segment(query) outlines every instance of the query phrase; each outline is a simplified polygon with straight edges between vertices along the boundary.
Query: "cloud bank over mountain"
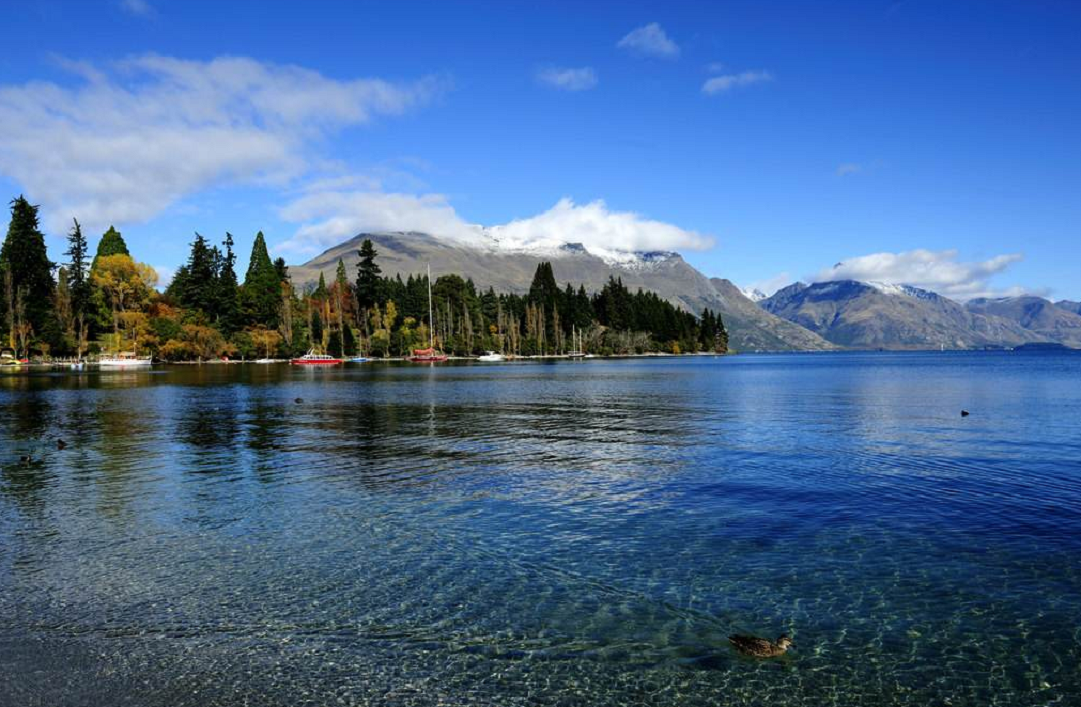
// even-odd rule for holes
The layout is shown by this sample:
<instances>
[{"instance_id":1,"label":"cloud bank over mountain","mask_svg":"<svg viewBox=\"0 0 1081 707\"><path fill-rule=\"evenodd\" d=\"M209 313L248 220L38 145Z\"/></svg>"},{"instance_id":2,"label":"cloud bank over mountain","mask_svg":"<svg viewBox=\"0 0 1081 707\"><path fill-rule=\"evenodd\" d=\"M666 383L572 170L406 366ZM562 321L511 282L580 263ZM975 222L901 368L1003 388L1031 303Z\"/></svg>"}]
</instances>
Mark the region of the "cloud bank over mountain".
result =
<instances>
[{"instance_id":1,"label":"cloud bank over mountain","mask_svg":"<svg viewBox=\"0 0 1081 707\"><path fill-rule=\"evenodd\" d=\"M460 217L445 196L437 194L416 195L370 191L327 191L302 195L281 210L283 220L300 224L295 235L281 246L282 250L295 253L316 253L358 233L368 231L416 231L477 246L520 252L551 252L569 242L582 244L589 252L609 260L623 259L629 253L641 251L705 250L714 244L708 236L664 222L646 218L634 212L610 210L602 199L579 205L570 198L560 199L553 207L537 215L487 227L469 223Z\"/></svg>"},{"instance_id":2,"label":"cloud bank over mountain","mask_svg":"<svg viewBox=\"0 0 1081 707\"><path fill-rule=\"evenodd\" d=\"M1011 290L1004 293L995 291L988 281L1024 258L1021 254L1002 254L984 261L970 262L959 262L957 250L934 251L918 249L899 253L881 252L847 259L821 271L810 279L814 282L852 280L890 284L905 284L933 291L959 301L980 297L1020 293Z\"/></svg>"}]
</instances>

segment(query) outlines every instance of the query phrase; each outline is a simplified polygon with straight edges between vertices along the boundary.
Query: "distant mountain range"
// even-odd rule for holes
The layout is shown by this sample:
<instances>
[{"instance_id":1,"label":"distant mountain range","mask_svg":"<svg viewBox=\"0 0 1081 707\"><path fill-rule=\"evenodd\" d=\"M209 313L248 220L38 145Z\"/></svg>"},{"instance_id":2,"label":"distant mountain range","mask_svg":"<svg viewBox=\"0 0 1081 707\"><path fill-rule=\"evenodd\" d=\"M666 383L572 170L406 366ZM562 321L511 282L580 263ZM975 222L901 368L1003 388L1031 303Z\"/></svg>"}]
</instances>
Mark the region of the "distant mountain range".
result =
<instances>
[{"instance_id":1,"label":"distant mountain range","mask_svg":"<svg viewBox=\"0 0 1081 707\"><path fill-rule=\"evenodd\" d=\"M851 281L835 281L810 284L795 283L758 303L770 312L802 326L843 347L863 349L919 349L936 348L959 349L1008 347L1037 342L1055 342L1074 347L1081 346L1081 317L1044 299L1032 296L973 300L964 305L929 291L911 286Z\"/></svg>"},{"instance_id":2,"label":"distant mountain range","mask_svg":"<svg viewBox=\"0 0 1081 707\"><path fill-rule=\"evenodd\" d=\"M303 285L317 281L320 273L332 279L339 259L354 273L361 241L371 238L378 252L378 262L386 276L422 274L430 263L434 277L451 272L473 280L479 289L521 293L527 292L539 261L551 262L558 281L598 292L611 276L633 289L651 290L676 305L699 314L705 307L720 313L729 331L731 349L738 351L827 350L841 348L866 349L963 349L1011 347L1027 343L1053 342L1081 348L1081 302L1053 302L1033 296L973 300L964 305L930 291L911 286L853 281L795 283L768 297L756 290L743 290L725 278L708 278L673 251L594 253L581 244L570 242L542 249L512 250L493 240L466 242L413 232L362 233L299 266L289 267L295 284Z\"/></svg>"}]
</instances>

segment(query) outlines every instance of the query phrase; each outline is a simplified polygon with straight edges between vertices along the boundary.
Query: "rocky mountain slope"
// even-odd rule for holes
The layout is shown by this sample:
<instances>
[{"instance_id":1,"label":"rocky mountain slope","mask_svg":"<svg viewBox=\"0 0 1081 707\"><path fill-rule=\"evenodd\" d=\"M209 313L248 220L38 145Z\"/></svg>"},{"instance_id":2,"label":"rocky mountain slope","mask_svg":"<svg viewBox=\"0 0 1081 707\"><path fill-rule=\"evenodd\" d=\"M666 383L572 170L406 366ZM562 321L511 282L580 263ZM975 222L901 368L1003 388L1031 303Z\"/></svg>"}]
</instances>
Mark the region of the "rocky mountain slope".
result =
<instances>
[{"instance_id":1,"label":"rocky mountain slope","mask_svg":"<svg viewBox=\"0 0 1081 707\"><path fill-rule=\"evenodd\" d=\"M1070 312L1081 315L1081 302L1065 300L1061 300L1056 302L1055 301L1055 306Z\"/></svg>"},{"instance_id":2,"label":"rocky mountain slope","mask_svg":"<svg viewBox=\"0 0 1081 707\"><path fill-rule=\"evenodd\" d=\"M825 339L841 346L863 349L920 349L935 348L960 349L1009 346L1046 339L1014 321L968 309L960 304L930 291L908 286L875 284L853 281L835 281L810 284L797 283L781 290L759 303L764 309L819 334Z\"/></svg>"},{"instance_id":3,"label":"rocky mountain slope","mask_svg":"<svg viewBox=\"0 0 1081 707\"><path fill-rule=\"evenodd\" d=\"M969 301L966 306L969 311L977 314L995 316L1014 323L1037 336L1042 341L1057 342L1073 347L1081 347L1081 315L1054 304L1044 298L1033 296L1020 296L1003 298L982 298Z\"/></svg>"},{"instance_id":4,"label":"rocky mountain slope","mask_svg":"<svg viewBox=\"0 0 1081 707\"><path fill-rule=\"evenodd\" d=\"M588 291L599 291L611 276L620 278L629 288L651 290L673 303L696 313L708 308L720 312L730 335L730 345L733 350L820 350L834 347L817 335L786 322L758 308L727 280L712 281L673 252L650 252L628 253L617 259L603 258L590 252L580 244L570 243L542 251L517 251L450 240L422 233L364 233L326 251L303 265L289 267L294 283L301 285L317 281L321 272L329 281L334 275L340 257L350 274L354 273L360 246L364 239L371 239L378 252L378 262L386 276L424 273L430 262L434 278L450 272L472 279L481 290L492 286L497 292L527 292L539 261L551 261L558 283L584 284Z\"/></svg>"},{"instance_id":5,"label":"rocky mountain slope","mask_svg":"<svg viewBox=\"0 0 1081 707\"><path fill-rule=\"evenodd\" d=\"M837 347L810 330L775 315L760 307L739 288L727 279L711 278L711 282L724 303L716 308L722 312L723 319L730 333L730 347L737 351L818 350L832 349Z\"/></svg>"}]
</instances>

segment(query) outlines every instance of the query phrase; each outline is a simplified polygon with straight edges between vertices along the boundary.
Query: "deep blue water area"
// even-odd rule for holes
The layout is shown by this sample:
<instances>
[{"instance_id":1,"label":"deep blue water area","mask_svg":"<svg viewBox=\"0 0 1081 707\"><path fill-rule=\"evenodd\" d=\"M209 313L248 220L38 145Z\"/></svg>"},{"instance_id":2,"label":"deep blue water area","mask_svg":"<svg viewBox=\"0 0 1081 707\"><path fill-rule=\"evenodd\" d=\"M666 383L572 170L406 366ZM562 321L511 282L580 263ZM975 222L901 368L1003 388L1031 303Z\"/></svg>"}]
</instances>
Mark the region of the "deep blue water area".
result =
<instances>
[{"instance_id":1,"label":"deep blue water area","mask_svg":"<svg viewBox=\"0 0 1081 707\"><path fill-rule=\"evenodd\" d=\"M0 706L187 705L1081 705L1081 354L988 352L760 355L423 366L375 363L320 370L255 364L161 367L147 372L5 373L0 383ZM727 635L793 636L795 648L782 658L757 661L732 652Z\"/></svg>"}]
</instances>

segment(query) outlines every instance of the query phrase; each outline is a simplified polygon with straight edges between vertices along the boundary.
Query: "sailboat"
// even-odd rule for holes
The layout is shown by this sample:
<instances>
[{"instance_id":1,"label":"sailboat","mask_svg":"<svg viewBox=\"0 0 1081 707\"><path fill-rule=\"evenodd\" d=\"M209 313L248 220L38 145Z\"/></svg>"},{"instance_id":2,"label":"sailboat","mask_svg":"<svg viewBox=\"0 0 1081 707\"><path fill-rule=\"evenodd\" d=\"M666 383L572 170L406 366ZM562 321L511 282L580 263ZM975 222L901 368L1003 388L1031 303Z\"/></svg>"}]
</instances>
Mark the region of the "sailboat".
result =
<instances>
[{"instance_id":1,"label":"sailboat","mask_svg":"<svg viewBox=\"0 0 1081 707\"><path fill-rule=\"evenodd\" d=\"M448 358L444 353L437 351L434 346L434 325L432 301L431 280L431 271L429 262L428 267L428 288L429 310L429 324L430 346L425 349L413 349L413 355L408 358L409 361L419 363L426 363L445 362Z\"/></svg>"},{"instance_id":2,"label":"sailboat","mask_svg":"<svg viewBox=\"0 0 1081 707\"><path fill-rule=\"evenodd\" d=\"M566 355L570 358L585 358L585 354L581 349L581 335L577 333L576 328L572 326L572 342L573 350Z\"/></svg>"}]
</instances>

